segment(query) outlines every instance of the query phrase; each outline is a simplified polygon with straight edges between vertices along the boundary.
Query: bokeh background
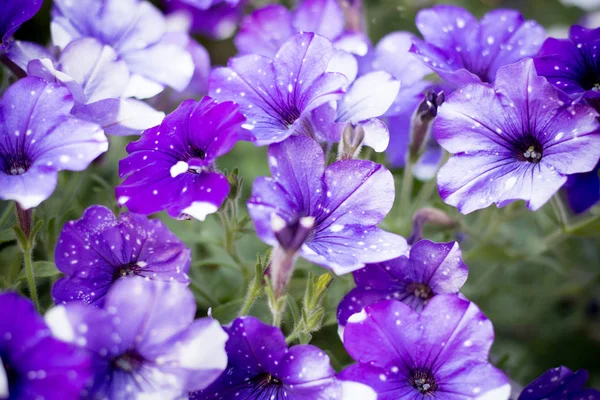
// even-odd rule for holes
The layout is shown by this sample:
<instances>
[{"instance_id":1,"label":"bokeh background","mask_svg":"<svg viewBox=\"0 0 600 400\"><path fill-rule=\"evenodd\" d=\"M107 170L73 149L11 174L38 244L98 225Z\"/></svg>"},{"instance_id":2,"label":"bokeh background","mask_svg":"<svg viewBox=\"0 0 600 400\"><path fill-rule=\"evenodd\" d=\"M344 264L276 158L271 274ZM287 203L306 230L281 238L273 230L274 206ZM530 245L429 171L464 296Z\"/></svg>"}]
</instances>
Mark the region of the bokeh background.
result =
<instances>
[{"instance_id":1,"label":"bokeh background","mask_svg":"<svg viewBox=\"0 0 600 400\"><path fill-rule=\"evenodd\" d=\"M503 209L489 208L465 217L441 202L434 189L431 196L424 198L410 210L425 206L438 207L460 222L457 229L427 229L425 237L440 241L459 240L470 274L463 293L478 304L495 325L496 339L492 352L493 361L518 384L525 384L548 368L563 365L573 369L585 368L590 371L592 387L600 387L600 221L574 230L568 235L561 232L554 209L549 205L534 214L519 202ZM210 307L214 316L224 323L231 320L241 305L248 280L252 275L257 254L264 254L267 248L255 236L250 222L236 243L241 263L232 258L223 245L223 229L217 216L210 216L204 224L197 221L175 221L158 214L193 251L191 275L200 315L205 315ZM36 210L36 217L45 221L35 259L37 264L42 302L48 308L51 304L49 290L58 273L52 263L55 242L65 221L79 218L90 204L103 204L118 212L113 189L118 183L118 160L125 156L125 144L135 138L112 138L110 151L83 173L61 173L58 187L53 196ZM365 0L369 34L374 43L387 33L400 30L416 32L414 17L419 9L442 3L463 6L479 17L493 8L514 8L545 26L551 36L566 36L569 26L578 22L597 28L600 19L593 9L600 9L600 0L469 0L440 2L423 0ZM325 299L327 312L322 329L314 334L311 342L329 352L335 368L341 368L350 362L337 335L335 312L338 301L353 285L351 276L335 277ZM266 149L240 142L231 153L219 160L218 168L229 171L236 167L244 181L239 208L240 216L245 216L245 203L255 176L269 175L265 157ZM0 248L0 288L26 291L20 272L21 257L10 228L15 222L6 202L0 204ZM42 10L18 31L16 38L45 44L49 42L50 0L45 0ZM209 51L214 65L225 64L236 52L232 40L214 41L197 37ZM296 304L300 304L309 270L320 275L326 271L301 261L290 286L290 292ZM400 215L397 204L382 226L406 236L410 233L410 215ZM263 297L251 312L269 323L270 315ZM570 216L572 224L600 215L597 207L583 216ZM429 191L434 186L430 183L416 183L415 193L424 188ZM5 74L0 79L4 90L12 78ZM248 12L267 3L258 1L249 5ZM283 330L291 331L292 323L288 314ZM402 171L393 171L399 188ZM385 162L381 155L366 155L379 162Z\"/></svg>"}]
</instances>

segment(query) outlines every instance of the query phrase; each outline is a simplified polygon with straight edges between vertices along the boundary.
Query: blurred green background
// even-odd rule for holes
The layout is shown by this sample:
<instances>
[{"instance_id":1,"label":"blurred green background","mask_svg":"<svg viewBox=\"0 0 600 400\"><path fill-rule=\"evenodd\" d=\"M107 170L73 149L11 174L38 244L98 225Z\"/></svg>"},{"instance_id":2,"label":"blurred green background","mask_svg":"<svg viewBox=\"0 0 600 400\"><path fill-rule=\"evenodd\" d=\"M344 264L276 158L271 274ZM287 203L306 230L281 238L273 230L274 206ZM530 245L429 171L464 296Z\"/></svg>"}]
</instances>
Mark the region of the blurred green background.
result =
<instances>
[{"instance_id":1,"label":"blurred green background","mask_svg":"<svg viewBox=\"0 0 600 400\"><path fill-rule=\"evenodd\" d=\"M598 207L582 217L569 216L571 225L580 225L564 233L554 210L549 204L536 213L529 212L521 202L502 209L490 208L465 217L441 202L431 183L416 183L414 193L422 198L410 211L427 205L442 209L461 223L456 230L427 229L427 238L440 241L459 240L470 275L463 292L468 298L477 303L495 325L496 339L492 352L492 360L518 383L524 384L551 367L565 365L572 369L587 368L590 372L592 386L600 387L600 211ZM267 248L255 237L250 224L241 233L236 245L241 261L233 259L223 247L224 232L218 216L210 216L206 222L172 220L163 215L158 215L194 251L191 274L201 316L211 307L213 315L225 323L233 318L241 305L248 280L253 274L256 254L264 254ZM36 217L45 221L34 259L52 261L54 245L64 221L79 218L90 204L103 204L117 210L113 189L119 182L117 171L118 160L125 156L126 138L111 138L111 146L108 153L83 173L61 173L58 187L53 196L36 210ZM370 37L375 42L387 33L398 30L416 31L414 17L419 9L441 3L451 3L465 7L478 16L497 7L520 9L526 18L536 20L557 35L584 16L584 10L553 0L470 0L441 2L421 0L369 0L365 3ZM337 369L351 362L337 336L335 313L337 302L353 285L351 276L335 277L325 299L327 312L322 329L314 334L310 342L328 351ZM21 256L10 228L15 222L8 203L0 201L0 287L26 291L20 272ZM265 157L266 149L240 142L231 153L219 160L218 167L229 171L237 167L245 182L239 207L241 218L246 214L244 204L255 176L269 175ZM20 29L16 38L48 44L50 1L46 0L40 13ZM300 304L309 270L321 275L326 271L301 261L290 286L291 296ZM217 42L198 38L209 50L214 64L223 64L236 52L231 40ZM42 303L50 307L49 287L58 276L53 264L37 263ZM409 231L411 215L400 215L397 204L382 226L407 236ZM251 312L269 322L271 317L262 297ZM293 324L288 313L283 329L289 333ZM403 171L393 171L399 188ZM383 163L383 158L378 155L370 158ZM249 9L265 4L256 2Z\"/></svg>"}]
</instances>

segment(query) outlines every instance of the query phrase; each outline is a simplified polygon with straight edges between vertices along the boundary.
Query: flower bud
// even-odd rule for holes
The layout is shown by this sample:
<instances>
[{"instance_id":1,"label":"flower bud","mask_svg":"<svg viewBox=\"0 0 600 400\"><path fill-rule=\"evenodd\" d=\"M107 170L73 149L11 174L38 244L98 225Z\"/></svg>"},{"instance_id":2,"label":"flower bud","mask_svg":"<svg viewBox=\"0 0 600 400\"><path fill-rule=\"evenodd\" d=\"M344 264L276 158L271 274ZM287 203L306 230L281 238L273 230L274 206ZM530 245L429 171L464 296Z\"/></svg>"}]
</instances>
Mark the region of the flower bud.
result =
<instances>
[{"instance_id":1,"label":"flower bud","mask_svg":"<svg viewBox=\"0 0 600 400\"><path fill-rule=\"evenodd\" d=\"M438 95L432 90L428 90L425 94L424 98L415 111L412 117L411 124L411 139L409 147L409 156L412 161L417 160L424 150L424 146L430 133L430 129L433 121L437 114L437 110L445 100L445 95L442 90Z\"/></svg>"},{"instance_id":2,"label":"flower bud","mask_svg":"<svg viewBox=\"0 0 600 400\"><path fill-rule=\"evenodd\" d=\"M361 125L355 126L349 123L345 128L343 132L339 147L339 160L349 159L353 159L357 157L361 150L364 139L365 133L363 128Z\"/></svg>"},{"instance_id":3,"label":"flower bud","mask_svg":"<svg viewBox=\"0 0 600 400\"><path fill-rule=\"evenodd\" d=\"M432 224L437 226L450 228L458 225L457 221L451 218L441 210L429 207L425 207L418 210L413 216L413 228L410 236L407 240L410 246L423 238L423 228L425 224Z\"/></svg>"}]
</instances>

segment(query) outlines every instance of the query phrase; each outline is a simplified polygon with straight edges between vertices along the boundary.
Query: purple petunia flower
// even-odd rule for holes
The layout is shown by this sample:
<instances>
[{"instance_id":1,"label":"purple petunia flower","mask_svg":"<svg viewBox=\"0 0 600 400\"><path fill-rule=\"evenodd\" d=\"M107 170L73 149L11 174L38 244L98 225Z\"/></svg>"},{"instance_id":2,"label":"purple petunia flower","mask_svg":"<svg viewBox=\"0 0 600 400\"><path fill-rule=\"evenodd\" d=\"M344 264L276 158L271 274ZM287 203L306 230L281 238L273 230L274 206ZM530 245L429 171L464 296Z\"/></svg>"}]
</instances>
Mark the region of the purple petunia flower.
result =
<instances>
[{"instance_id":1,"label":"purple petunia flower","mask_svg":"<svg viewBox=\"0 0 600 400\"><path fill-rule=\"evenodd\" d=\"M49 82L63 85L69 89L76 103L71 113L79 118L97 123L104 128L106 134L121 135L139 134L144 130L161 122L165 114L155 110L140 100L124 98L130 79L130 72L125 62L117 55L112 47L105 45L92 38L82 38L69 43L56 61L51 57L31 60L27 64L26 69L29 76L37 76Z\"/></svg>"},{"instance_id":2,"label":"purple petunia flower","mask_svg":"<svg viewBox=\"0 0 600 400\"><path fill-rule=\"evenodd\" d=\"M0 9L0 52L5 48L9 39L19 28L22 24L32 18L39 10L42 4L43 0L30 0L26 1L18 0L6 0L2 2L2 6Z\"/></svg>"},{"instance_id":3,"label":"purple petunia flower","mask_svg":"<svg viewBox=\"0 0 600 400\"><path fill-rule=\"evenodd\" d=\"M72 96L67 89L54 84L49 84L38 78L28 77L15 82L4 94L0 103L0 199L16 200L22 208L27 209L37 206L51 195L57 185L58 171L64 170L82 171L97 157L108 149L108 142L100 126L73 117L70 112L74 104Z\"/></svg>"},{"instance_id":4,"label":"purple petunia flower","mask_svg":"<svg viewBox=\"0 0 600 400\"><path fill-rule=\"evenodd\" d=\"M207 0L163 0L167 8L171 14L184 14L191 18L192 22L191 28L191 32L200 34L216 40L222 40L232 36L244 14L244 12L249 0Z\"/></svg>"},{"instance_id":5,"label":"purple petunia flower","mask_svg":"<svg viewBox=\"0 0 600 400\"><path fill-rule=\"evenodd\" d=\"M389 261L376 264L369 264L363 268L353 273L356 286L343 298L338 307L337 315L340 326L344 326L349 317L369 305L387 299L395 299L403 302L417 311L421 311L434 296L442 294L457 294L466 281L469 270L462 260L460 249L457 242L443 243L435 243L428 240L421 240L411 247L409 255L400 257Z\"/></svg>"},{"instance_id":6,"label":"purple petunia flower","mask_svg":"<svg viewBox=\"0 0 600 400\"><path fill-rule=\"evenodd\" d=\"M547 39L538 55L534 59L535 66L539 75L546 77L548 81L569 95L581 95L594 105L600 105L600 29L588 29L575 25L570 28L569 39L560 40L552 38Z\"/></svg>"},{"instance_id":7,"label":"purple petunia flower","mask_svg":"<svg viewBox=\"0 0 600 400\"><path fill-rule=\"evenodd\" d=\"M489 206L493 202L500 207L520 199L526 201L529 209L537 210L567 181L567 175L591 171L596 165L600 155L597 150L600 145L600 126L597 121L597 113L589 106L570 103L557 89L535 73L533 61L529 59L499 69L494 87L484 84L468 85L453 93L442 106L434 123L433 132L440 145L454 155L441 169L438 175L438 186L440 194L446 203L455 206L464 214Z\"/></svg>"},{"instance_id":8,"label":"purple petunia flower","mask_svg":"<svg viewBox=\"0 0 600 400\"><path fill-rule=\"evenodd\" d=\"M167 33L167 27L165 19L161 12L148 1L132 0L55 0L51 28L54 45L64 49L70 42L83 37L93 37L103 44L111 46L119 57L127 66L131 75L123 97L149 98L159 93L168 85L178 90L184 90L189 83L194 70L193 61L184 44L173 42Z\"/></svg>"},{"instance_id":9,"label":"purple petunia flower","mask_svg":"<svg viewBox=\"0 0 600 400\"><path fill-rule=\"evenodd\" d=\"M372 387L378 394L378 400L416 399L480 399L507 400L511 391L507 377L487 361L494 336L492 324L473 303L451 295L440 295L432 298L420 314L401 301L387 300L368 306L361 312L350 317L344 333L344 346L357 363L340 372L339 378L363 383Z\"/></svg>"},{"instance_id":10,"label":"purple petunia flower","mask_svg":"<svg viewBox=\"0 0 600 400\"><path fill-rule=\"evenodd\" d=\"M579 370L574 373L566 367L563 366L550 369L525 387L519 396L517 400L567 400L596 399L600 398L600 391L589 388L583 388L588 378L588 374L586 370Z\"/></svg>"},{"instance_id":11,"label":"purple petunia flower","mask_svg":"<svg viewBox=\"0 0 600 400\"><path fill-rule=\"evenodd\" d=\"M246 132L241 127L245 119L238 111L238 106L228 102L218 104L209 97L205 97L199 102L190 99L182 103L174 112L167 116L161 125L144 132L139 140L128 145L129 156L119 162L119 173L121 178L125 178L124 182L115 189L118 204L122 206L126 205L131 211L144 214L149 214L165 210L174 218L195 218L203 221L208 214L216 212L229 193L229 185L225 176L216 171L214 164L217 158L230 151L239 139L246 139Z\"/></svg>"},{"instance_id":12,"label":"purple petunia flower","mask_svg":"<svg viewBox=\"0 0 600 400\"><path fill-rule=\"evenodd\" d=\"M101 306L108 291L120 278L133 275L140 276L150 279L186 283L190 282L187 274L190 263L190 250L159 220L149 220L146 216L127 213L121 214L118 220L108 208L96 205L88 208L80 220L68 222L63 229L56 248L55 257L57 268L67 276L54 283L52 293L56 303L78 301Z\"/></svg>"},{"instance_id":13,"label":"purple petunia flower","mask_svg":"<svg viewBox=\"0 0 600 400\"><path fill-rule=\"evenodd\" d=\"M325 168L324 154L320 146L310 138L294 136L281 143L270 145L268 152L269 164L273 178L260 177L255 180L248 204L249 213L254 223L258 236L269 245L282 245L290 251L298 251L303 258L332 270L338 274L347 273L362 267L367 263L379 262L392 259L404 254L407 245L403 237L382 230L376 227L390 210L394 200L394 183L391 173L382 166L370 161L358 160L341 160ZM291 242L281 235L290 230L289 236L296 236ZM288 227L277 226L283 224Z\"/></svg>"},{"instance_id":14,"label":"purple petunia flower","mask_svg":"<svg viewBox=\"0 0 600 400\"><path fill-rule=\"evenodd\" d=\"M209 93L220 101L229 100L240 104L241 111L247 118L257 145L263 145L283 141L302 126L302 120L310 111L327 102L340 99L344 92L344 86L348 83L346 77L339 73L327 72L333 52L331 43L324 37L310 33L299 33L287 41L280 49L274 59L256 55L241 56L230 60L227 68L216 68L211 74L209 85Z\"/></svg>"},{"instance_id":15,"label":"purple petunia flower","mask_svg":"<svg viewBox=\"0 0 600 400\"><path fill-rule=\"evenodd\" d=\"M436 72L444 80L459 87L465 84L481 82L493 82L499 68L536 54L540 48L545 38L544 29L534 21L525 21L522 15L515 10L500 9L489 12L478 22L466 9L449 5L441 5L418 12L416 19L417 27L425 40L415 40L411 51Z\"/></svg>"},{"instance_id":16,"label":"purple petunia flower","mask_svg":"<svg viewBox=\"0 0 600 400\"><path fill-rule=\"evenodd\" d=\"M329 358L323 351L311 345L296 345L288 349L284 336L278 328L265 324L253 317L242 317L233 321L230 327L225 328L229 335L226 350L229 358L226 370L217 381L207 388L190 395L191 400L224 400L236 398L242 400L294 400L311 399L315 400L338 399L369 399L370 389L363 387L353 387L361 392L342 397L344 389L342 383L336 379L335 372L330 365Z\"/></svg>"},{"instance_id":17,"label":"purple petunia flower","mask_svg":"<svg viewBox=\"0 0 600 400\"><path fill-rule=\"evenodd\" d=\"M586 211L600 201L600 161L593 170L586 173L570 175L564 187L566 191L568 203L572 211L577 214L582 213Z\"/></svg>"},{"instance_id":18,"label":"purple petunia flower","mask_svg":"<svg viewBox=\"0 0 600 400\"><path fill-rule=\"evenodd\" d=\"M0 399L45 399L50 400L77 399L86 382L90 378L92 371L89 354L71 345L53 338L49 329L30 301L21 297L14 292L0 293L0 309L3 313L0 317Z\"/></svg>"},{"instance_id":19,"label":"purple petunia flower","mask_svg":"<svg viewBox=\"0 0 600 400\"><path fill-rule=\"evenodd\" d=\"M344 11L339 3L335 0L302 0L293 12L281 5L271 4L257 10L243 19L240 29L234 40L240 54L256 54L273 58L281 46L297 32L312 32L325 37L330 40L336 49L361 56L366 55L370 45L368 37L362 33L346 30Z\"/></svg>"},{"instance_id":20,"label":"purple petunia flower","mask_svg":"<svg viewBox=\"0 0 600 400\"><path fill-rule=\"evenodd\" d=\"M204 388L213 382L224 370L227 364L225 345L228 337L217 321L211 318L194 319L196 308L194 296L184 285L143 279L139 277L128 277L117 282L108 293L103 308L90 307L80 303L70 303L52 308L46 315L46 320L55 337L89 350L94 356L94 374L86 389L85 397L120 400L130 400L146 398L169 399L187 398L187 392Z\"/></svg>"}]
</instances>

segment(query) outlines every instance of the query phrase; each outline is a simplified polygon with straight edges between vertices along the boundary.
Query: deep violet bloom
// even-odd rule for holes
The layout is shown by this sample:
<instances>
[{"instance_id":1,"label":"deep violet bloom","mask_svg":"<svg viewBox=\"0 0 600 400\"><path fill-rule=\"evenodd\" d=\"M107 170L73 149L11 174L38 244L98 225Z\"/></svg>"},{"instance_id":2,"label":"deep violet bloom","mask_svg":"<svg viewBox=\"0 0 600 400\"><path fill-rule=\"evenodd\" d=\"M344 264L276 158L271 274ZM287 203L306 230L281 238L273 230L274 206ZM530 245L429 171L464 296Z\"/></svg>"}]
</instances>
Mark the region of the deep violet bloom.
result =
<instances>
[{"instance_id":1,"label":"deep violet bloom","mask_svg":"<svg viewBox=\"0 0 600 400\"><path fill-rule=\"evenodd\" d=\"M203 0L164 0L167 10L173 14L178 14L182 13L187 15L192 19L191 32L203 35L216 40L220 40L225 39L233 35L243 15L249 0L211 0L207 1ZM204 5L212 3L210 7L205 8Z\"/></svg>"},{"instance_id":2,"label":"deep violet bloom","mask_svg":"<svg viewBox=\"0 0 600 400\"><path fill-rule=\"evenodd\" d=\"M140 134L143 130L159 124L164 117L164 113L155 110L142 101L131 98L124 98L130 79L130 72L124 60L120 59L112 47L105 45L93 38L81 38L70 43L64 48L57 61L50 57L30 60L27 64L26 69L29 76L37 76L49 82L64 85L69 89L73 96L75 103L72 114L82 119L97 123L102 126L106 134L121 135Z\"/></svg>"},{"instance_id":3,"label":"deep violet bloom","mask_svg":"<svg viewBox=\"0 0 600 400\"><path fill-rule=\"evenodd\" d=\"M128 277L117 282L109 291L103 308L90 307L80 303L70 303L52 308L46 315L46 320L55 337L89 350L93 355L93 379L88 382L84 398L120 400L151 399L173 399L186 398L188 391L203 389L215 380L224 370L227 364L225 345L228 337L216 320L207 317L195 320L196 304L192 292L182 284L149 280L138 277Z\"/></svg>"},{"instance_id":4,"label":"deep violet bloom","mask_svg":"<svg viewBox=\"0 0 600 400\"><path fill-rule=\"evenodd\" d=\"M189 83L194 70L193 61L184 44L174 42L167 32L167 25L164 15L148 1L132 0L55 0L51 28L54 44L62 49L74 40L84 37L92 37L104 44L113 47L119 58L125 62L131 74L124 97L148 98L160 93L166 85L178 90L184 90Z\"/></svg>"},{"instance_id":5,"label":"deep violet bloom","mask_svg":"<svg viewBox=\"0 0 600 400\"><path fill-rule=\"evenodd\" d=\"M433 297L420 314L401 301L387 300L371 305L349 318L344 333L344 344L347 351L357 363L340 372L339 378L363 383L373 388L378 394L378 400L458 399L507 400L511 391L507 377L487 361L494 336L492 324L475 304L452 295L440 295Z\"/></svg>"},{"instance_id":6,"label":"deep violet bloom","mask_svg":"<svg viewBox=\"0 0 600 400\"><path fill-rule=\"evenodd\" d=\"M211 74L209 85L209 94L220 101L229 100L238 103L241 111L247 118L257 145L263 145L283 141L302 126L302 118L315 108L332 100L341 99L348 79L341 73L327 72L333 52L331 43L324 37L311 33L298 33L283 45L273 59L258 55L249 55L233 58L229 62L227 68L216 68Z\"/></svg>"},{"instance_id":7,"label":"deep violet bloom","mask_svg":"<svg viewBox=\"0 0 600 400\"><path fill-rule=\"evenodd\" d=\"M438 74L444 80L459 87L465 84L481 82L494 82L497 71L500 67L537 54L545 38L544 29L534 21L526 21L517 10L501 9L490 11L479 21L465 9L449 5L440 5L421 11L417 14L416 21L417 27L425 39L415 41L411 51Z\"/></svg>"},{"instance_id":8,"label":"deep violet bloom","mask_svg":"<svg viewBox=\"0 0 600 400\"><path fill-rule=\"evenodd\" d=\"M548 81L569 95L582 95L594 105L600 105L600 29L588 29L575 25L570 28L569 39L560 39L548 38L544 43L540 52L534 59L535 66L539 75L546 77Z\"/></svg>"},{"instance_id":9,"label":"deep violet bloom","mask_svg":"<svg viewBox=\"0 0 600 400\"><path fill-rule=\"evenodd\" d=\"M37 206L51 195L57 185L58 171L64 170L82 171L97 157L108 149L108 141L100 126L74 117L69 114L74 104L72 96L66 88L53 84L49 84L39 78L27 77L16 82L5 92L0 103L0 199L17 201L22 208L27 209Z\"/></svg>"},{"instance_id":10,"label":"deep violet bloom","mask_svg":"<svg viewBox=\"0 0 600 400\"><path fill-rule=\"evenodd\" d=\"M600 126L597 121L597 113L587 105L573 104L544 78L536 75L532 59L499 68L494 87L484 84L472 84L455 91L442 106L434 123L433 131L439 144L453 155L438 173L438 189L443 200L466 214L494 203L501 207L517 200L525 200L530 210L538 210L567 181L567 175L591 171L596 165L600 156L597 150L600 145Z\"/></svg>"},{"instance_id":11,"label":"deep violet bloom","mask_svg":"<svg viewBox=\"0 0 600 400\"><path fill-rule=\"evenodd\" d=\"M367 263L374 263L392 259L404 254L407 245L405 239L376 227L392 207L395 195L393 178L390 172L380 165L366 160L342 160L326 167L322 148L312 139L301 136L294 136L281 143L271 145L268 150L268 159L272 177L259 177L254 182L251 195L247 205L258 235L266 244L277 246L283 241L275 235L274 222L281 220L290 227L301 230L307 218L313 221L311 228L291 250L297 250L300 256L314 263L333 270L337 274L347 273L362 267Z\"/></svg>"},{"instance_id":12,"label":"deep violet bloom","mask_svg":"<svg viewBox=\"0 0 600 400\"><path fill-rule=\"evenodd\" d=\"M130 211L143 214L149 214L165 210L174 218L193 218L204 220L208 214L216 212L229 193L229 185L225 176L216 170L214 164L217 158L230 151L238 139L247 138L246 130L240 128L245 120L238 110L238 106L230 102L218 103L209 97L205 97L199 102L192 100L185 101L158 126L145 131L139 140L128 145L129 156L119 162L119 173L124 182L115 189L118 204L122 206L126 205Z\"/></svg>"},{"instance_id":13,"label":"deep violet bloom","mask_svg":"<svg viewBox=\"0 0 600 400\"><path fill-rule=\"evenodd\" d=\"M149 279L187 283L191 251L159 220L151 220L141 214L123 213L117 219L110 209L103 206L96 205L88 208L81 219L66 223L60 236L55 253L55 260L58 270L67 275L54 284L52 294L56 303L79 301L88 304L102 305L107 291L121 278L133 275L145 277Z\"/></svg>"},{"instance_id":14,"label":"deep violet bloom","mask_svg":"<svg viewBox=\"0 0 600 400\"><path fill-rule=\"evenodd\" d=\"M304 0L300 2L293 12L278 4L270 4L255 11L243 19L239 31L234 40L236 46L241 54L257 54L272 58L283 44L291 37L298 32L312 32L323 36L330 40L336 49L361 56L366 54L370 46L370 42L367 36L359 32L352 32L345 29L346 22L343 8L337 0Z\"/></svg>"},{"instance_id":15,"label":"deep violet bloom","mask_svg":"<svg viewBox=\"0 0 600 400\"><path fill-rule=\"evenodd\" d=\"M209 388L190 394L191 400L226 400L230 399L251 400L327 400L331 399L360 400L374 399L372 391L365 387L353 387L353 392L346 393L341 382L336 379L335 373L325 352L312 345L298 345L288 348L283 334L278 328L265 324L253 317L241 317L233 321L229 327L225 328L229 336L226 346L228 361L226 371Z\"/></svg>"},{"instance_id":16,"label":"deep violet bloom","mask_svg":"<svg viewBox=\"0 0 600 400\"><path fill-rule=\"evenodd\" d=\"M4 49L8 40L19 28L22 24L32 18L39 10L42 4L43 0L30 0L26 1L20 0L3 0L0 9L0 52Z\"/></svg>"},{"instance_id":17,"label":"deep violet bloom","mask_svg":"<svg viewBox=\"0 0 600 400\"><path fill-rule=\"evenodd\" d=\"M564 187L566 191L568 204L573 212L577 214L582 213L586 211L600 201L600 163L599 162L592 171L586 173L570 175Z\"/></svg>"},{"instance_id":18,"label":"deep violet bloom","mask_svg":"<svg viewBox=\"0 0 600 400\"><path fill-rule=\"evenodd\" d=\"M368 305L387 299L395 299L403 302L417 311L421 311L434 296L442 294L457 294L466 281L469 270L462 260L461 253L458 243L454 242L446 243L435 243L428 240L422 240L411 246L409 255L380 263L367 265L363 268L353 272L356 287L343 298L338 307L337 314L339 326L344 326L349 317Z\"/></svg>"},{"instance_id":19,"label":"deep violet bloom","mask_svg":"<svg viewBox=\"0 0 600 400\"><path fill-rule=\"evenodd\" d=\"M31 301L11 292L0 293L0 309L2 313L0 317L0 399L44 399L48 400L77 399L86 382L90 377L92 372L89 354L69 344L54 339L44 320L36 311Z\"/></svg>"},{"instance_id":20,"label":"deep violet bloom","mask_svg":"<svg viewBox=\"0 0 600 400\"><path fill-rule=\"evenodd\" d=\"M524 388L517 400L595 400L600 399L600 391L593 389L584 387L588 379L588 373L585 369L574 372L563 366L561 366L547 371Z\"/></svg>"}]
</instances>

